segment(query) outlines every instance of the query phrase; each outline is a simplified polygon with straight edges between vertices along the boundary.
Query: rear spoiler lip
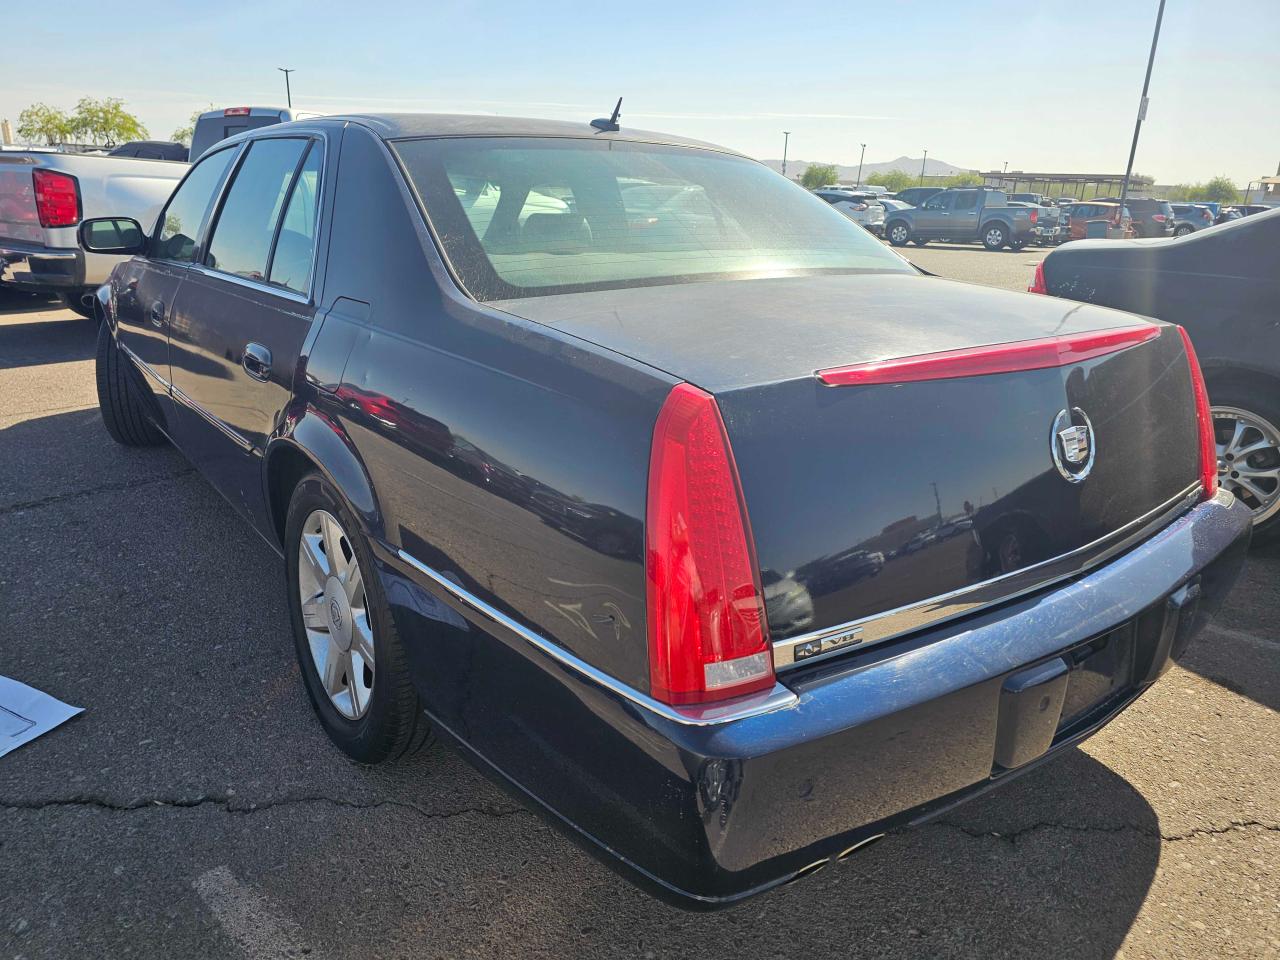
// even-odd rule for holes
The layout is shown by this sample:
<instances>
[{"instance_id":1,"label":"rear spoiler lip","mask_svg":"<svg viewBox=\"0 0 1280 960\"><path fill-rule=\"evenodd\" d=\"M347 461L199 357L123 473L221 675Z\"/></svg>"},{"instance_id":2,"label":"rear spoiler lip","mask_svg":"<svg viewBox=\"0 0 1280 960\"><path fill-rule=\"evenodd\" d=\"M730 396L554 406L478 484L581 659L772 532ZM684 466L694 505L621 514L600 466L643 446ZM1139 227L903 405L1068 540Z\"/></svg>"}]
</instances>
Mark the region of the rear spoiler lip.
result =
<instances>
[{"instance_id":1,"label":"rear spoiler lip","mask_svg":"<svg viewBox=\"0 0 1280 960\"><path fill-rule=\"evenodd\" d=\"M816 378L826 386L861 386L971 377L1067 366L1123 350L1158 337L1162 328L1155 323L1142 322L1119 327L1019 341L985 345L822 369L815 372Z\"/></svg>"}]
</instances>

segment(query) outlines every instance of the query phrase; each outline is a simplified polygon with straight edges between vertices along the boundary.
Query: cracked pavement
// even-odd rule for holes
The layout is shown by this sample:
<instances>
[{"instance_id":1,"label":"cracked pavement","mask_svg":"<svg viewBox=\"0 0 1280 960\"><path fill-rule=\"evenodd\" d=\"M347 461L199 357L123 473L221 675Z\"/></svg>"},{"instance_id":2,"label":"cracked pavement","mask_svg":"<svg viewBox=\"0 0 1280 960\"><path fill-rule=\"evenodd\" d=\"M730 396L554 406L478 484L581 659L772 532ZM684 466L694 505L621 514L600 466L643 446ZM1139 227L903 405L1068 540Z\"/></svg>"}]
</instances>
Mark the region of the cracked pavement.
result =
<instances>
[{"instance_id":1,"label":"cracked pavement","mask_svg":"<svg viewBox=\"0 0 1280 960\"><path fill-rule=\"evenodd\" d=\"M100 425L93 385L93 327L50 303L0 295L0 671L86 709L84 714L0 760L0 958L157 957L686 957L1160 957L1280 957L1280 638L1280 550L1256 553L1223 618L1147 696L1081 748L921 828L892 835L839 865L729 912L685 914L637 892L439 745L389 767L356 767L331 748L312 716L295 665L281 592L282 564L173 450L127 451L112 444ZM945 275L1011 286L1019 257L929 246L926 268Z\"/></svg>"}]
</instances>

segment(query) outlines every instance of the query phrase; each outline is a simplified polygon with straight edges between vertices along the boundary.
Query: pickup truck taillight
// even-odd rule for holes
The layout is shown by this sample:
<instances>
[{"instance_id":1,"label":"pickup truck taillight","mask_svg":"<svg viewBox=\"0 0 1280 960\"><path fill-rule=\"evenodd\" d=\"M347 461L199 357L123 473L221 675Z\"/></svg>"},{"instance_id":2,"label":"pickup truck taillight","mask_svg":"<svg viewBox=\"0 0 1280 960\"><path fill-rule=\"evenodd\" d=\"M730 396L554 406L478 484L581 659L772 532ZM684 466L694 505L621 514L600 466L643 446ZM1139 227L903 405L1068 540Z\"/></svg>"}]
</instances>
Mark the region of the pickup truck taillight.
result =
<instances>
[{"instance_id":1,"label":"pickup truck taillight","mask_svg":"<svg viewBox=\"0 0 1280 960\"><path fill-rule=\"evenodd\" d=\"M653 435L648 480L645 559L651 696L669 704L689 704L720 700L772 687L774 676L761 584L751 532L737 470L719 408L710 394L683 382L672 389L658 415Z\"/></svg>"},{"instance_id":2,"label":"pickup truck taillight","mask_svg":"<svg viewBox=\"0 0 1280 960\"><path fill-rule=\"evenodd\" d=\"M1218 488L1217 451L1213 420L1205 381L1192 342L1185 328L1179 326L1178 330L1183 340L1196 402L1196 409L1199 432L1200 462L1200 480L1206 500L1216 495Z\"/></svg>"},{"instance_id":3,"label":"pickup truck taillight","mask_svg":"<svg viewBox=\"0 0 1280 960\"><path fill-rule=\"evenodd\" d=\"M81 215L77 181L75 177L61 172L37 169L32 174L36 207L41 226L46 228L72 226L79 222Z\"/></svg>"},{"instance_id":4,"label":"pickup truck taillight","mask_svg":"<svg viewBox=\"0 0 1280 960\"><path fill-rule=\"evenodd\" d=\"M1038 217L1038 211L1034 209L1030 210L1030 221L1033 225L1037 223Z\"/></svg>"}]
</instances>

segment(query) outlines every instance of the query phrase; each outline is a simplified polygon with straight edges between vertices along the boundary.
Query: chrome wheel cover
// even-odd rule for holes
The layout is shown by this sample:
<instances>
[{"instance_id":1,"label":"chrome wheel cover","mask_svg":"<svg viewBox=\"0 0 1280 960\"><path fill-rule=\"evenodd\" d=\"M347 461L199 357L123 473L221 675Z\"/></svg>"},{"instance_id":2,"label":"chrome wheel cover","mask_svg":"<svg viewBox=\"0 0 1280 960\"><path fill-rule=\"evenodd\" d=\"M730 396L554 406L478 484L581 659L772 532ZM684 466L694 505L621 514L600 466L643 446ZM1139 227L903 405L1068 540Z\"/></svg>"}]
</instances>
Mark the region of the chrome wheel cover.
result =
<instances>
[{"instance_id":1,"label":"chrome wheel cover","mask_svg":"<svg viewBox=\"0 0 1280 960\"><path fill-rule=\"evenodd\" d=\"M347 719L357 720L366 713L371 702L374 680L374 640L361 571L352 545L338 520L325 510L314 510L304 521L300 538L297 576L302 618L313 663L324 689L335 709Z\"/></svg>"},{"instance_id":2,"label":"chrome wheel cover","mask_svg":"<svg viewBox=\"0 0 1280 960\"><path fill-rule=\"evenodd\" d=\"M1254 525L1267 521L1280 510L1280 428L1254 412L1234 407L1212 406L1212 413L1217 451L1219 484L1230 491L1253 511Z\"/></svg>"},{"instance_id":3,"label":"chrome wheel cover","mask_svg":"<svg viewBox=\"0 0 1280 960\"><path fill-rule=\"evenodd\" d=\"M985 240L987 245L992 246L999 246L1004 244L1004 236L1003 231L996 228L991 228L986 234Z\"/></svg>"}]
</instances>

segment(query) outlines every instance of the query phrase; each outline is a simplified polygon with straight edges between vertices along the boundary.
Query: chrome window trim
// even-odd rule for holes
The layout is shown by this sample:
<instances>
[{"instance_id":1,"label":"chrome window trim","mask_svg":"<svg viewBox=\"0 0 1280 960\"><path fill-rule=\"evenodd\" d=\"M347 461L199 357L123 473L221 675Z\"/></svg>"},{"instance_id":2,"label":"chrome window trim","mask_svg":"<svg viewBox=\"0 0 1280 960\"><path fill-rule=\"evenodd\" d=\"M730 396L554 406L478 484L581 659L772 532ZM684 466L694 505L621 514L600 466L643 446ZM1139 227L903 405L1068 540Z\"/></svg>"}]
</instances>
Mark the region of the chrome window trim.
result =
<instances>
[{"instance_id":1,"label":"chrome window trim","mask_svg":"<svg viewBox=\"0 0 1280 960\"><path fill-rule=\"evenodd\" d=\"M1197 481L1169 500L1111 533L1067 553L1015 571L904 606L782 640L773 642L774 669L778 673L852 651L863 649L998 605L1087 572L1150 535L1196 503L1202 495L1202 485ZM848 641L825 652L796 661L793 653L798 646L855 632L862 637L856 642ZM1002 587L998 596L983 596L995 586ZM1095 551L1099 551L1082 563L1078 560Z\"/></svg>"},{"instance_id":2,"label":"chrome window trim","mask_svg":"<svg viewBox=\"0 0 1280 960\"><path fill-rule=\"evenodd\" d=\"M661 703L585 662L554 642L527 628L401 549L385 544L386 549L445 592L487 625L497 626L587 679L654 715L682 725L703 726L722 724L763 715L792 706L798 702L797 694L778 683L770 690L717 704L676 706Z\"/></svg>"},{"instance_id":3,"label":"chrome window trim","mask_svg":"<svg viewBox=\"0 0 1280 960\"><path fill-rule=\"evenodd\" d=\"M299 294L289 289L275 286L264 282L251 280L237 275L210 268L202 264L193 263L189 266L190 270L210 279L227 281L250 289L267 293L304 305L311 303L310 295Z\"/></svg>"},{"instance_id":4,"label":"chrome window trim","mask_svg":"<svg viewBox=\"0 0 1280 960\"><path fill-rule=\"evenodd\" d=\"M219 141L197 159L175 186L155 222L152 233L148 236L146 258L150 262L184 268L194 265L203 258L207 230L213 221L213 216L219 209L232 174L238 166L240 157L244 152L243 143L221 147ZM168 208L174 200L178 192L198 166L224 150L232 153L227 169L212 195L210 204L198 227L192 260L179 260L167 257L151 257L150 249L159 243Z\"/></svg>"},{"instance_id":5,"label":"chrome window trim","mask_svg":"<svg viewBox=\"0 0 1280 960\"><path fill-rule=\"evenodd\" d=\"M170 384L170 392L173 398L217 428L245 452L249 453L253 451L253 444L245 437L208 411L185 394L179 387Z\"/></svg>"}]
</instances>

